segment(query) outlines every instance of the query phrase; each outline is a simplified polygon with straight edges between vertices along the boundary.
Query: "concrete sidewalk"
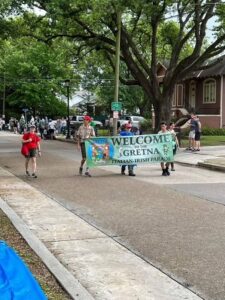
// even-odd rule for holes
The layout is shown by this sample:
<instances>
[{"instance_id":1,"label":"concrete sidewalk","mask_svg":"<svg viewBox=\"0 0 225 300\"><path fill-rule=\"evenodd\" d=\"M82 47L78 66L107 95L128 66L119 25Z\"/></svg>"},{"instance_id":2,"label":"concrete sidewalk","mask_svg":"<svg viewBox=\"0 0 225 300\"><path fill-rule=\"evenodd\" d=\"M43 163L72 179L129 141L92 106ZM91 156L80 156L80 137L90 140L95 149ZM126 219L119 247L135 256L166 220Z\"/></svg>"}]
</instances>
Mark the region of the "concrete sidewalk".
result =
<instances>
[{"instance_id":1,"label":"concrete sidewalk","mask_svg":"<svg viewBox=\"0 0 225 300\"><path fill-rule=\"evenodd\" d=\"M104 300L117 299L130 300L134 299L151 300L180 300L185 299L196 300L201 298L128 250L108 236L95 228L71 212L49 197L38 191L25 182L14 176L7 171L0 168L0 207L7 215L28 243L40 257L70 295L72 299L99 299Z\"/></svg>"},{"instance_id":2,"label":"concrete sidewalk","mask_svg":"<svg viewBox=\"0 0 225 300\"><path fill-rule=\"evenodd\" d=\"M225 146L206 146L201 148L201 151L197 152L188 151L183 148L180 149L177 153L175 157L175 162L178 163L185 165L207 168L213 170L221 171L225 172Z\"/></svg>"}]
</instances>

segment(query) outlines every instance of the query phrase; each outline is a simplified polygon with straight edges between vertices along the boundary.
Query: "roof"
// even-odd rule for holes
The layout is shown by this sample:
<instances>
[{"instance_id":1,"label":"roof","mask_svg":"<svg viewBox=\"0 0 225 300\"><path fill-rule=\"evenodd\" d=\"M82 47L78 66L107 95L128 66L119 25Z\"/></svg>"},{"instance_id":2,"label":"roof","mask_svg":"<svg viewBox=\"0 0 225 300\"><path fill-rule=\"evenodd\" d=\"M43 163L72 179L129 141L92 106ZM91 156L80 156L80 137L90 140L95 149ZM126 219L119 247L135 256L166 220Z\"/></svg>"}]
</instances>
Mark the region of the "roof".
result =
<instances>
[{"instance_id":1,"label":"roof","mask_svg":"<svg viewBox=\"0 0 225 300\"><path fill-rule=\"evenodd\" d=\"M218 76L225 75L225 55L221 56L214 59L215 60L207 61L204 66L205 67L208 65L212 65L211 67L197 71L191 73L184 79L191 78L201 78L214 76Z\"/></svg>"}]
</instances>

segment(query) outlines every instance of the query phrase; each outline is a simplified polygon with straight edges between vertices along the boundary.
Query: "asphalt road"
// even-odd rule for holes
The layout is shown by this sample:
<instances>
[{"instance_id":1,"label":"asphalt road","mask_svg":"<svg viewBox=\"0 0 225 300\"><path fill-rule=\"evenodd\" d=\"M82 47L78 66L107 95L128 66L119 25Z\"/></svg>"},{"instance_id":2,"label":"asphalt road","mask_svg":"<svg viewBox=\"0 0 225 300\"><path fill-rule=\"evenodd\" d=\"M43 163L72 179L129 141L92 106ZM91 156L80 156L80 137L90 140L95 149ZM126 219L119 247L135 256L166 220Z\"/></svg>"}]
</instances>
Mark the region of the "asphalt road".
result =
<instances>
[{"instance_id":1,"label":"asphalt road","mask_svg":"<svg viewBox=\"0 0 225 300\"><path fill-rule=\"evenodd\" d=\"M96 227L144 259L207 300L225 300L225 261L224 257L225 249L225 174L206 170L176 165L176 171L169 177L162 177L158 165L150 165L136 168L137 178L121 176L119 168L113 167L94 169L92 178L78 176L80 155L73 144L51 141L42 141L42 156L38 161L38 179L27 178L24 174L24 160L20 153L20 141L18 136L5 137L0 135L0 166L6 169L56 200L92 225Z\"/></svg>"}]
</instances>

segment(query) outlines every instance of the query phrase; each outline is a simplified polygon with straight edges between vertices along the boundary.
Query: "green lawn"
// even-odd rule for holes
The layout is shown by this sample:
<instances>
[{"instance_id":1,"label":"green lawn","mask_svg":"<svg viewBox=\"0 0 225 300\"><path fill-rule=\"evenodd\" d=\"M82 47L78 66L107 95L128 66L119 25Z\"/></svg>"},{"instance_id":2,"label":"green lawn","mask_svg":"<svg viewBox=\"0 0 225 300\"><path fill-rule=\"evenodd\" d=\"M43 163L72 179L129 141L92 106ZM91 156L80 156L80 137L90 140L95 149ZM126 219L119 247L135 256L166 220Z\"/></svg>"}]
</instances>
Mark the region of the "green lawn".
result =
<instances>
[{"instance_id":1,"label":"green lawn","mask_svg":"<svg viewBox=\"0 0 225 300\"><path fill-rule=\"evenodd\" d=\"M221 145L225 145L225 136L201 136L201 146L212 146ZM182 137L181 142L181 147L187 147L188 145L188 137Z\"/></svg>"}]
</instances>

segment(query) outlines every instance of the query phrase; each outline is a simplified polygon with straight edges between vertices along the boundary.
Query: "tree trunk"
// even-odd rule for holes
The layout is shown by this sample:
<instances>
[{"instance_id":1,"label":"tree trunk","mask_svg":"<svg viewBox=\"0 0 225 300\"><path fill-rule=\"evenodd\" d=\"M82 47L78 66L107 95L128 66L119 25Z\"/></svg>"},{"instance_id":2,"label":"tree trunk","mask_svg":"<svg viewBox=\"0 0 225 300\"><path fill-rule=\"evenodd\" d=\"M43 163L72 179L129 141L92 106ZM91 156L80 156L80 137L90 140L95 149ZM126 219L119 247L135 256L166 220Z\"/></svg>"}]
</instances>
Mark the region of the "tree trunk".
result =
<instances>
[{"instance_id":1,"label":"tree trunk","mask_svg":"<svg viewBox=\"0 0 225 300\"><path fill-rule=\"evenodd\" d=\"M158 97L155 96L153 102L150 93L146 93L148 96L150 108L153 103L153 105L155 117L155 132L158 132L160 129L160 124L161 122L165 122L168 126L171 120L171 108L172 98L172 94L171 89L169 92L158 95Z\"/></svg>"}]
</instances>

